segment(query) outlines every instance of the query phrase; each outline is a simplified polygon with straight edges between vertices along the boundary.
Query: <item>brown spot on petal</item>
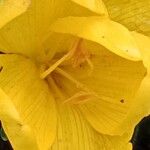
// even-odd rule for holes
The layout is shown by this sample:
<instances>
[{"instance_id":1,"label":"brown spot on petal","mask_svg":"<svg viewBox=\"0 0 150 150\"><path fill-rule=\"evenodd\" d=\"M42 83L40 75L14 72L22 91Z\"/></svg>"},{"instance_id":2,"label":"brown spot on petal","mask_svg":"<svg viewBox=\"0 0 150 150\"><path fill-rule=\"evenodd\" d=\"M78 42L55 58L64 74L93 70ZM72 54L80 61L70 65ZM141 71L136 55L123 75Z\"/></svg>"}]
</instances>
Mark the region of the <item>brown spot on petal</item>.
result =
<instances>
[{"instance_id":1,"label":"brown spot on petal","mask_svg":"<svg viewBox=\"0 0 150 150\"><path fill-rule=\"evenodd\" d=\"M123 103L126 101L123 99L121 99L120 102Z\"/></svg>"},{"instance_id":2,"label":"brown spot on petal","mask_svg":"<svg viewBox=\"0 0 150 150\"><path fill-rule=\"evenodd\" d=\"M1 65L0 69L0 73L2 71L3 67Z\"/></svg>"},{"instance_id":3,"label":"brown spot on petal","mask_svg":"<svg viewBox=\"0 0 150 150\"><path fill-rule=\"evenodd\" d=\"M0 54L6 54L4 52L0 51Z\"/></svg>"}]
</instances>

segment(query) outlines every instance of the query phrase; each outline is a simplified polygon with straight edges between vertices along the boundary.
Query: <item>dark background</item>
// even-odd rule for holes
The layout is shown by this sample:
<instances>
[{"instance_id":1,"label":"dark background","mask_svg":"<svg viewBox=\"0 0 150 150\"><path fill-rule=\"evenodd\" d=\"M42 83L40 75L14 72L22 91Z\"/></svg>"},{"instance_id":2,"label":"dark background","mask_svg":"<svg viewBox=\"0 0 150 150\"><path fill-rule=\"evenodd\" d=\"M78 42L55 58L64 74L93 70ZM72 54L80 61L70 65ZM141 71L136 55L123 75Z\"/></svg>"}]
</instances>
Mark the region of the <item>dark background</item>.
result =
<instances>
[{"instance_id":1,"label":"dark background","mask_svg":"<svg viewBox=\"0 0 150 150\"><path fill-rule=\"evenodd\" d=\"M3 141L1 137L0 139L0 150L13 150L10 143L8 142L10 141ZM1 121L0 123L0 128L2 128Z\"/></svg>"}]
</instances>

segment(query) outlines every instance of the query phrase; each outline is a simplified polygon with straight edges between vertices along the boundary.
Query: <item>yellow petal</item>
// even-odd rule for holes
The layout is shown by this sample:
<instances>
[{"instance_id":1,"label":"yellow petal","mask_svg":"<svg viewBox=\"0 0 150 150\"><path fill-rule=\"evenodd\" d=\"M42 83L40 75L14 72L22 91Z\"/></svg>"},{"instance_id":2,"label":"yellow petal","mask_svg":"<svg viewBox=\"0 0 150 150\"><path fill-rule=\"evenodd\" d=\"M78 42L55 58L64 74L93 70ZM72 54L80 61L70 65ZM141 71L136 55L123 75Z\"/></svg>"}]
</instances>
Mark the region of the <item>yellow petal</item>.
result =
<instances>
[{"instance_id":1,"label":"yellow petal","mask_svg":"<svg viewBox=\"0 0 150 150\"><path fill-rule=\"evenodd\" d=\"M138 89L146 71L142 63L143 62L135 62L124 59L112 53L103 47L101 47L97 44L92 42L86 41L84 48L88 50L91 55L91 61L93 64L93 70L90 70L89 64L85 62L79 66L75 67L72 67L71 63L65 63L59 67L68 74L60 71L56 71L59 77L57 82L60 84L64 94L66 94L66 102L75 105L80 109L86 118L95 129L101 133L112 135L118 134L122 134L125 130L119 128L120 124L123 122L127 115L129 109L132 109L132 104L134 103L133 99ZM68 76L72 76L72 78Z\"/></svg>"},{"instance_id":2,"label":"yellow petal","mask_svg":"<svg viewBox=\"0 0 150 150\"><path fill-rule=\"evenodd\" d=\"M30 0L10 0L4 1L6 0L1 0L0 3L0 28L1 28L7 23L24 12L25 12L30 3Z\"/></svg>"},{"instance_id":3,"label":"yellow petal","mask_svg":"<svg viewBox=\"0 0 150 150\"><path fill-rule=\"evenodd\" d=\"M150 35L150 22L149 24L150 16L150 1L148 0L104 0L104 2L106 5L108 9L108 11L112 19L120 23L121 23L127 27L131 30L137 30L135 31L141 32L147 35Z\"/></svg>"},{"instance_id":4,"label":"yellow petal","mask_svg":"<svg viewBox=\"0 0 150 150\"><path fill-rule=\"evenodd\" d=\"M47 150L50 146L54 140L55 136L56 128L56 114L54 100L45 81L41 80L39 76L39 72L35 64L28 59L18 55L9 54L9 55L3 54L5 55L0 55L0 66L2 66L0 76L0 86L11 99L12 102L16 108L17 111L21 118L25 124L29 125L36 138L38 145L40 150Z\"/></svg>"},{"instance_id":5,"label":"yellow petal","mask_svg":"<svg viewBox=\"0 0 150 150\"><path fill-rule=\"evenodd\" d=\"M129 130L131 123L134 127L143 117L144 116L149 115L150 111L150 100L149 102L150 96L150 91L149 93L150 85L150 51L149 53L150 47L150 41L149 37L147 37L139 33L133 32L132 33L137 42L140 49L141 54L142 56L143 62L147 70L147 73L145 74L145 78L144 78L138 91L135 98L135 102L134 102L131 110L129 114L128 115L127 119L123 123L123 127ZM137 111L138 109L138 113L137 115Z\"/></svg>"},{"instance_id":6,"label":"yellow petal","mask_svg":"<svg viewBox=\"0 0 150 150\"><path fill-rule=\"evenodd\" d=\"M108 13L106 8L102 0L71 0L77 3L77 4L81 4L80 5L85 7L88 8L88 9L93 11L99 14L108 16Z\"/></svg>"},{"instance_id":7,"label":"yellow petal","mask_svg":"<svg viewBox=\"0 0 150 150\"><path fill-rule=\"evenodd\" d=\"M150 96L150 91L149 93L150 85L150 69L149 67L147 75L145 77L142 82L140 87L135 97L134 103L132 105L131 109L127 115L127 116L123 123L120 125L122 129L127 130L131 130L131 128L133 129L141 120L144 117L149 115L150 113L150 100L149 102Z\"/></svg>"},{"instance_id":8,"label":"yellow petal","mask_svg":"<svg viewBox=\"0 0 150 150\"><path fill-rule=\"evenodd\" d=\"M70 15L75 16L87 16L96 15L96 13L80 5L78 5L71 0L47 0L41 1L43 0L32 0L31 4L29 8L25 13L9 23L4 28L0 30L0 50L6 53L19 53L38 59L44 59L44 51L47 50L42 47L42 43L45 39L50 34L48 31L50 25L56 18L70 16Z\"/></svg>"},{"instance_id":9,"label":"yellow petal","mask_svg":"<svg viewBox=\"0 0 150 150\"><path fill-rule=\"evenodd\" d=\"M3 127L8 137L10 142L11 142L14 149L17 150L24 150L31 149L32 146L32 150L38 150L38 147L35 139L29 126L25 125L19 115L10 98L0 89L0 120L2 121Z\"/></svg>"},{"instance_id":10,"label":"yellow petal","mask_svg":"<svg viewBox=\"0 0 150 150\"><path fill-rule=\"evenodd\" d=\"M141 58L140 54L135 41L134 40L131 34L128 30L128 29L123 26L120 24L103 17L68 17L60 19L59 19L51 25L51 26L50 30L56 32L71 34L82 38L96 42L104 46L111 51L118 55L131 60L140 60Z\"/></svg>"},{"instance_id":11,"label":"yellow petal","mask_svg":"<svg viewBox=\"0 0 150 150\"><path fill-rule=\"evenodd\" d=\"M149 68L150 68L150 37L148 37L136 32L132 32L133 35L139 47L141 55L142 55L143 62L146 67Z\"/></svg>"},{"instance_id":12,"label":"yellow petal","mask_svg":"<svg viewBox=\"0 0 150 150\"><path fill-rule=\"evenodd\" d=\"M111 136L100 134L97 132L92 128L89 125L83 117L81 113L76 109L67 105L60 105L59 100L58 101L58 118L59 122L58 123L58 127L57 136L55 142L52 146L51 150L98 150L130 150L129 146L130 146L128 142L129 140L126 139L126 135L122 136L123 137L115 136Z\"/></svg>"}]
</instances>

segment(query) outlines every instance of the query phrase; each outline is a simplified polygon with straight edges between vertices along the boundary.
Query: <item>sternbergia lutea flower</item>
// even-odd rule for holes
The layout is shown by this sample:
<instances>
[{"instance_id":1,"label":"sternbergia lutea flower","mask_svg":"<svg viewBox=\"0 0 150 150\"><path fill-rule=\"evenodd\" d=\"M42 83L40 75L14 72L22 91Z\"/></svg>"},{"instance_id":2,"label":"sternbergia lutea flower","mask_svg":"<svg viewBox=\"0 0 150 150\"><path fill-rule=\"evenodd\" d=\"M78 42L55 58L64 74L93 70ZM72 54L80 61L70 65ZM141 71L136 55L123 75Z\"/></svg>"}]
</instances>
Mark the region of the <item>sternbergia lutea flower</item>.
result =
<instances>
[{"instance_id":1,"label":"sternbergia lutea flower","mask_svg":"<svg viewBox=\"0 0 150 150\"><path fill-rule=\"evenodd\" d=\"M150 96L150 40L148 36L148 24L135 19L138 15L138 6L140 7L139 11L146 11L142 13L144 20L147 16L150 9L148 9L148 0L141 1L135 0L127 2L116 0L102 1L100 0L6 0L0 0L0 48L1 52L0 57L0 120L14 150L128 150L132 148L129 142L134 128L138 121L149 113L150 104L149 100ZM134 27L138 21L139 28ZM123 8L124 5L129 7ZM136 32L138 31L146 35Z\"/></svg>"}]
</instances>

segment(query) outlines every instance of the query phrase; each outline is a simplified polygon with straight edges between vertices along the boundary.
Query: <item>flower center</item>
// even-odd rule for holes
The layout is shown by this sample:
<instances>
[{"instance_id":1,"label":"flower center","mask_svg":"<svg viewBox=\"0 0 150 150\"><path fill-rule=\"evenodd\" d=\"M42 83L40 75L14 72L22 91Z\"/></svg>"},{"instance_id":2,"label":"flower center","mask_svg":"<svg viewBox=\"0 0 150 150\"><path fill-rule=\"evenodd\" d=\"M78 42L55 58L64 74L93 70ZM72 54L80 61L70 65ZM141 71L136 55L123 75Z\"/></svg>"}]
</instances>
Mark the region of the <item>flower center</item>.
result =
<instances>
[{"instance_id":1,"label":"flower center","mask_svg":"<svg viewBox=\"0 0 150 150\"><path fill-rule=\"evenodd\" d=\"M65 54L62 58L57 61L41 74L41 78L43 79L47 77L52 72L60 65L65 61L71 59L72 59L72 66L75 67L79 66L80 65L86 61L87 61L88 65L92 68L90 69L93 69L93 65L89 58L90 58L90 55L87 49L84 49L82 44L83 40L81 39L77 39L74 43L73 45L67 54Z\"/></svg>"},{"instance_id":2,"label":"flower center","mask_svg":"<svg viewBox=\"0 0 150 150\"><path fill-rule=\"evenodd\" d=\"M78 104L82 102L84 102L90 99L92 97L90 96L98 97L98 95L87 87L87 86L83 84L68 73L64 70L62 66L65 61L67 62L68 60L71 65L70 66L74 68L79 67L84 63L85 63L90 67L90 71L91 73L93 69L93 65L90 59L90 54L87 49L83 46L83 39L77 39L73 44L68 52L54 63L48 67L48 69L43 68L44 71L42 72L41 77L42 79L46 79L48 82L48 83L53 90L56 96L59 96L59 98L61 97L64 101L62 102L67 103ZM58 83L57 79L61 76L65 78L75 86L77 93L76 93L71 96L67 98L64 97L60 87L61 87L60 82L60 80Z\"/></svg>"}]
</instances>

